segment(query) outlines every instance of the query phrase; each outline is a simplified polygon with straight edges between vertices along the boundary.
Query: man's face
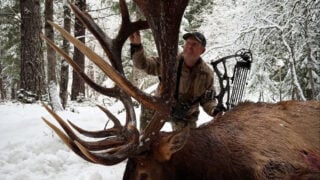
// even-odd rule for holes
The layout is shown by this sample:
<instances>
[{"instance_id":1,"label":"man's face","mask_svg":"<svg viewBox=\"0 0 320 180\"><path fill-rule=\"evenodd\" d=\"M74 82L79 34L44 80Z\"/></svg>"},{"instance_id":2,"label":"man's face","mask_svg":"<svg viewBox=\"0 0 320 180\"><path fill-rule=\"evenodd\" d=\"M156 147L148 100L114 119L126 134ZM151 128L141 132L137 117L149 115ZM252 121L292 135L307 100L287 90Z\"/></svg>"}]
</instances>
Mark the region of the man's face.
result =
<instances>
[{"instance_id":1,"label":"man's face","mask_svg":"<svg viewBox=\"0 0 320 180\"><path fill-rule=\"evenodd\" d=\"M194 58L198 59L200 56L205 50L205 48L201 45L199 41L198 41L193 37L189 37L185 42L183 52L184 57L186 58L190 58L194 59Z\"/></svg>"}]
</instances>

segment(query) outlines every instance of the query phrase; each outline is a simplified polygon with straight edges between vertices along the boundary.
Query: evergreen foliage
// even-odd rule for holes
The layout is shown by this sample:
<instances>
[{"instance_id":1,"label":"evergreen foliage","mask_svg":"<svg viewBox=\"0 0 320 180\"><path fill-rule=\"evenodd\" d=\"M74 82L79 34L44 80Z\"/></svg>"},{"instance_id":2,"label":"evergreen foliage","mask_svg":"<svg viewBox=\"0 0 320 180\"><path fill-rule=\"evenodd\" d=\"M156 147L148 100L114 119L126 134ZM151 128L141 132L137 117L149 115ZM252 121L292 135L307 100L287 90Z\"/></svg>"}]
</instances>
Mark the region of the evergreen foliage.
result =
<instances>
[{"instance_id":1,"label":"evergreen foliage","mask_svg":"<svg viewBox=\"0 0 320 180\"><path fill-rule=\"evenodd\" d=\"M10 1L8 2L4 2L0 3L0 44L0 62L2 69L1 75L3 80L3 88L9 91L15 91L17 88L18 82L20 78L19 74L20 72L20 34L19 27L20 23L19 6L18 1ZM11 94L13 95L17 92L13 92Z\"/></svg>"},{"instance_id":2,"label":"evergreen foliage","mask_svg":"<svg viewBox=\"0 0 320 180\"><path fill-rule=\"evenodd\" d=\"M251 100L272 102L293 99L320 99L320 18L320 0L299 0L291 1L283 0L275 1L269 0L265 1L249 0L217 0L213 1L207 0L190 0L189 5L185 12L182 23L180 37L187 31L201 31L207 38L207 49L203 57L208 62L234 53L243 48L251 49L253 53L253 66L248 84L246 97ZM10 89L19 83L20 40L19 27L20 22L18 1L0 1L0 34L1 48L0 61L2 69L1 75L5 79L5 88ZM88 11L99 25L112 37L118 30L120 19L118 1L108 0L98 1L88 1ZM157 57L156 48L151 31L141 31L146 54ZM129 52L129 43L123 47L125 73L128 78L132 77L132 63ZM132 21L141 18L133 1L127 1ZM86 43L99 52L99 47L90 33L86 33ZM102 84L107 78L95 68L95 81ZM55 18L61 25L62 9L58 2L55 11ZM150 77L144 82L146 87L158 82L158 78ZM57 44L61 44L61 39L57 39ZM179 44L183 45L182 36Z\"/></svg>"},{"instance_id":3,"label":"evergreen foliage","mask_svg":"<svg viewBox=\"0 0 320 180\"><path fill-rule=\"evenodd\" d=\"M210 14L213 6L214 2L210 0L191 0L189 1L189 5L187 8L185 12L184 17L187 21L189 25L189 27L185 27L187 31L196 31L201 26L204 21L205 17L206 19L206 14Z\"/></svg>"},{"instance_id":4,"label":"evergreen foliage","mask_svg":"<svg viewBox=\"0 0 320 180\"><path fill-rule=\"evenodd\" d=\"M256 83L251 83L251 92L256 91L256 84L266 84L267 88L259 90L266 92L271 101L276 101L290 99L296 99L300 100L311 99L319 99L319 92L320 86L319 75L319 59L316 61L315 54L320 50L320 41L316 40L319 35L319 20L313 17L319 16L319 11L315 10L320 8L319 2L313 1L281 1L273 2L273 1L268 4L263 4L267 2L257 3L257 8L260 7L260 11L256 11L254 15L256 21L253 26L247 27L255 30L253 34L255 35L253 50L256 54L257 60L256 65L257 69L253 72L260 72L260 74L252 74L253 80L262 74L266 75L263 81L256 81ZM262 11L263 13L258 13Z\"/></svg>"},{"instance_id":5,"label":"evergreen foliage","mask_svg":"<svg viewBox=\"0 0 320 180\"><path fill-rule=\"evenodd\" d=\"M207 15L205 21L200 28L205 34L209 34L209 39L206 57L210 59L216 59L233 53L242 48L252 49L254 62L248 86L247 98L251 100L271 102L294 99L302 100L309 99L319 99L320 82L319 63L319 35L319 18L314 18L319 16L320 1L307 1L303 0L289 1L284 0L278 1L235 1L231 0L221 1L217 0L213 10L211 14Z\"/></svg>"}]
</instances>

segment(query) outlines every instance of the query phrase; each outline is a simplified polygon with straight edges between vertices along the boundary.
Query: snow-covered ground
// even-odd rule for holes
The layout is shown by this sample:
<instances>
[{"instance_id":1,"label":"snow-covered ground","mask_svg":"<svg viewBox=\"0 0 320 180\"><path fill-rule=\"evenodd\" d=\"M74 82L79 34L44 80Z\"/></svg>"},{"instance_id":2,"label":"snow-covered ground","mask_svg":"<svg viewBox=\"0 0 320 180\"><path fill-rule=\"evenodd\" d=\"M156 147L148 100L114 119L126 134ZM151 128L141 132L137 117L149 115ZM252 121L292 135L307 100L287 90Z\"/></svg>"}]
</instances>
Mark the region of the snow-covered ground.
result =
<instances>
[{"instance_id":1,"label":"snow-covered ground","mask_svg":"<svg viewBox=\"0 0 320 180\"><path fill-rule=\"evenodd\" d=\"M125 162L109 167L90 163L83 160L68 149L45 123L40 118L44 117L54 123L52 118L40 104L29 104L7 103L0 106L0 180L68 180L72 179L83 180L101 180L105 179L112 180L116 180L121 179L125 166ZM106 121L106 116L96 107L76 107L76 113L66 111L59 113L63 117L72 121L84 128L101 129Z\"/></svg>"},{"instance_id":2,"label":"snow-covered ground","mask_svg":"<svg viewBox=\"0 0 320 180\"><path fill-rule=\"evenodd\" d=\"M91 180L117 180L121 179L125 168L125 162L112 166L106 166L98 165L87 162L68 149L46 124L42 121L41 116L47 119L52 123L56 124L54 120L44 108L39 104L28 104L12 103L0 103L0 180ZM99 130L104 127L107 119L104 113L94 106L78 106L74 105L74 112L69 111L65 111L58 113L66 120L70 120L84 129L93 130ZM109 109L114 113L118 111L121 107L114 105ZM211 119L201 112L201 119L206 120ZM123 113L118 115L118 119L125 119ZM163 130L168 130L170 126L166 125ZM139 112L137 108L137 117Z\"/></svg>"}]
</instances>

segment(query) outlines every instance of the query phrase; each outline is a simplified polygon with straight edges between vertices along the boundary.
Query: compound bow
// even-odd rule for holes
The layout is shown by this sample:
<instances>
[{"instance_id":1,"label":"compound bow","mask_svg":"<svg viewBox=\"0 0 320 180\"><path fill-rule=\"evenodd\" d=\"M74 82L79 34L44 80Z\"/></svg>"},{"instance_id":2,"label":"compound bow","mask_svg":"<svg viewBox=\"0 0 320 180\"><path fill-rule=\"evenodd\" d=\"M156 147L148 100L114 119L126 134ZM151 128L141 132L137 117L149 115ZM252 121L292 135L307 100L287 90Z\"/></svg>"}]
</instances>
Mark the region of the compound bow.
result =
<instances>
[{"instance_id":1,"label":"compound bow","mask_svg":"<svg viewBox=\"0 0 320 180\"><path fill-rule=\"evenodd\" d=\"M250 50L245 49L241 49L233 55L226 56L215 61L211 61L210 65L211 64L216 74L219 79L220 93L215 96L218 100L218 104L216 108L217 111L226 111L230 109L239 103L242 99L247 79L251 67L252 59L252 54ZM226 61L233 58L237 61L234 67L232 76L229 78L227 71ZM223 66L224 74L219 70L218 66L221 62ZM225 104L224 101L225 93L227 93L227 98ZM230 95L230 83L232 85L231 98Z\"/></svg>"}]
</instances>

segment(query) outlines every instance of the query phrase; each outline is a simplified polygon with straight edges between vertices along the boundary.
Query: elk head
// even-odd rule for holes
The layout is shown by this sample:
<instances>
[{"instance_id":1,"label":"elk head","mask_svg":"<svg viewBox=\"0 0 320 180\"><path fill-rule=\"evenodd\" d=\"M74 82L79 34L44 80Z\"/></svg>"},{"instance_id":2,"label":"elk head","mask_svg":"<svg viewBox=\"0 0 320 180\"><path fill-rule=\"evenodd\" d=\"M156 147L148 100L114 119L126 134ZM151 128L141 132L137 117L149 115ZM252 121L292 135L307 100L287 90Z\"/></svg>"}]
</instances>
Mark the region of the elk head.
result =
<instances>
[{"instance_id":1,"label":"elk head","mask_svg":"<svg viewBox=\"0 0 320 180\"><path fill-rule=\"evenodd\" d=\"M159 134L161 128L170 114L171 107L174 102L173 93L175 90L169 87L174 87L175 82L176 60L179 28L182 16L189 0L176 0L172 1L156 0L134 0L145 16L147 21L140 20L131 22L127 6L124 0L119 0L122 22L118 33L115 38L111 38L102 31L89 15L81 11L74 5L69 2L71 8L77 17L96 38L104 50L109 59L110 64L55 23L49 22L65 38L72 43L85 55L103 71L109 78L115 82L116 86L112 88L105 88L97 84L87 76L69 56L47 38L42 37L46 42L62 56L85 81L90 86L103 95L120 99L126 110L126 122L123 126L118 119L112 113L102 106L97 106L113 121L114 127L100 131L90 132L82 129L71 123L67 123L60 117L45 105L44 106L52 116L56 119L63 129L65 133L44 118L43 119L73 151L84 159L91 162L106 165L113 165L133 156L140 155L148 150L153 141ZM140 30L150 28L151 28L155 41L161 63L164 68L162 68L159 96L152 96L143 92L126 79L122 65L121 50L127 38L134 32ZM131 97L135 98L140 103L152 109L156 110L156 112L146 129L140 134L136 127L136 118ZM171 134L173 138L169 138L172 146L163 147L162 151L170 149L170 153L167 156L177 151L183 146L185 138L178 142L176 141L177 137L187 137L184 135ZM86 136L104 139L94 142L83 140L77 136L73 129ZM183 134L187 134L188 130L186 130Z\"/></svg>"}]
</instances>

